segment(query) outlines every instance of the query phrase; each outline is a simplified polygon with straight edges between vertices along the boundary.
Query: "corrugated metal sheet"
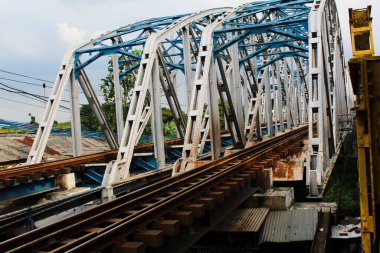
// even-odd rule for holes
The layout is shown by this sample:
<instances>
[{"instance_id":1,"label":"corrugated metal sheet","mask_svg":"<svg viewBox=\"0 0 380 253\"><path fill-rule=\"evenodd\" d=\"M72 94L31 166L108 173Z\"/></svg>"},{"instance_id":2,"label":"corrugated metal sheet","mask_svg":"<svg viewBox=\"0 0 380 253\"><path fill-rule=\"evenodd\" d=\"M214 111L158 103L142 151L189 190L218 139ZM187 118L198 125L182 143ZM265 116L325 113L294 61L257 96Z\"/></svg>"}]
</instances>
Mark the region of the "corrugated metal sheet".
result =
<instances>
[{"instance_id":1,"label":"corrugated metal sheet","mask_svg":"<svg viewBox=\"0 0 380 253\"><path fill-rule=\"evenodd\" d=\"M0 162L4 162L22 159L26 159L30 150L31 146L19 141L24 139L26 135L2 135L0 138ZM45 153L49 158L58 159L66 158L71 157L72 151L72 146L71 137L57 136L50 136L47 146L61 154L58 156ZM83 138L82 149L84 154L96 153L101 151L110 150L106 142L98 140ZM34 136L30 135L29 137L31 138Z\"/></svg>"},{"instance_id":2,"label":"corrugated metal sheet","mask_svg":"<svg viewBox=\"0 0 380 253\"><path fill-rule=\"evenodd\" d=\"M231 214L220 223L214 227L213 231L220 232L258 232L269 212L269 208L239 208L235 210Z\"/></svg>"},{"instance_id":3,"label":"corrugated metal sheet","mask_svg":"<svg viewBox=\"0 0 380 253\"><path fill-rule=\"evenodd\" d=\"M297 210L281 211L276 211L270 212L267 218L262 231L259 242L260 244L265 242L280 243L284 243L302 241L309 241L313 240L316 231L318 219L318 211L314 209L301 209Z\"/></svg>"}]
</instances>

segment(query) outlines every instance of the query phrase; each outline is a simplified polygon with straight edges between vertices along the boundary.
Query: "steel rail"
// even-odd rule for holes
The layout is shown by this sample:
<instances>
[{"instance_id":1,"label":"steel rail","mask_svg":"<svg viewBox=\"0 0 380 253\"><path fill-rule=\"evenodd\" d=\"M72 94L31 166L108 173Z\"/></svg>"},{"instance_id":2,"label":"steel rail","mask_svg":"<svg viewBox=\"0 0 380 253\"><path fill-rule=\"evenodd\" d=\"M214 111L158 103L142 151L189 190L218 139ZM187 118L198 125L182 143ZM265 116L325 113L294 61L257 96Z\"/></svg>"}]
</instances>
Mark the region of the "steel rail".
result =
<instances>
[{"instance_id":1,"label":"steel rail","mask_svg":"<svg viewBox=\"0 0 380 253\"><path fill-rule=\"evenodd\" d=\"M0 180L3 180L15 177L28 175L33 173L37 173L45 171L58 169L66 167L69 167L86 163L103 160L107 159L108 160L114 159L116 157L118 150L111 150L109 151L101 152L93 154L86 155L70 158L48 162L28 165L11 168L5 169L0 170ZM153 149L153 144L149 143L149 144L140 145L135 148L135 152L142 152ZM172 145L176 145L181 143L181 139L176 139L165 142L165 147Z\"/></svg>"},{"instance_id":2,"label":"steel rail","mask_svg":"<svg viewBox=\"0 0 380 253\"><path fill-rule=\"evenodd\" d=\"M102 215L106 215L106 217L109 217L109 212L105 213L103 211L104 208L103 207L100 214ZM156 184L156 190L162 192L162 188L160 184L158 184L158 189ZM38 234L37 239L38 237L37 241L41 241L41 238ZM78 226L77 222L73 222L75 225L76 223L75 228L78 228ZM79 218L79 222L82 223L82 218L83 217ZM97 215L93 217L92 218L99 218L99 216ZM144 195L142 199L146 199L146 195ZM122 200L125 201L125 197L124 199L119 199L120 202ZM133 199L135 199L134 196L129 196ZM138 191L136 195L140 195L140 191L139 193ZM53 229L52 229L51 231L57 231ZM192 174L190 178L193 178ZM201 173L203 172L199 172L197 174ZM185 177L184 179L186 180L187 178ZM47 237L51 237L51 235ZM66 225L63 226L66 227ZM271 143L266 143L269 144ZM181 182L183 181L182 179ZM177 181L177 183L176 186L178 183ZM58 233L53 233L56 234ZM214 162L213 164L215 164ZM126 202L128 202L127 200ZM90 219L92 220L94 219ZM29 239L31 239L30 237ZM26 246L25 244L24 246Z\"/></svg>"},{"instance_id":3,"label":"steel rail","mask_svg":"<svg viewBox=\"0 0 380 253\"><path fill-rule=\"evenodd\" d=\"M95 237L73 248L70 248L71 245L66 245L52 251L50 252L85 252L91 249L103 249L115 243L115 238L126 236L133 233L137 229L150 223L159 217L162 217L170 209L188 201L217 185L238 173L244 171L244 166L251 162L254 159L266 154L269 151L289 142L289 140L281 141L275 144L266 143L268 147L261 147L256 154L245 154L236 159L230 160L228 164L223 163L218 166L228 166L228 168L213 169L214 174L208 174L204 180L190 183L181 187L181 190L169 197L152 205L147 208L127 217L117 225L112 227L108 231L101 233L94 233ZM305 135L302 133L294 137L299 137ZM270 145L274 145L275 147L270 147ZM238 163L233 163L238 160ZM200 174L204 177L203 173Z\"/></svg>"},{"instance_id":4,"label":"steel rail","mask_svg":"<svg viewBox=\"0 0 380 253\"><path fill-rule=\"evenodd\" d=\"M206 164L189 173L185 173L176 177L167 179L131 193L110 202L106 203L50 225L0 243L0 250L3 252L31 252L47 246L49 242L59 242L58 238L63 239L85 230L86 227L93 227L106 220L128 211L133 212L120 221L110 224L95 231L84 234L78 238L60 246L57 244L48 250L52 252L60 252L71 250L74 252L88 248L90 244L99 241L104 241L104 238L108 238L110 234L114 234L126 227L135 226L135 222L150 222L156 212L167 212L174 207L179 205L183 200L194 197L195 192L206 191L213 185L215 185L221 180L225 180L234 173L241 171L248 163L262 155L306 134L307 132L307 127L300 128L271 139L231 155ZM143 205L147 203L151 203L148 205Z\"/></svg>"},{"instance_id":5,"label":"steel rail","mask_svg":"<svg viewBox=\"0 0 380 253\"><path fill-rule=\"evenodd\" d=\"M38 221L52 216L59 213L92 201L101 201L101 194L103 187L97 187L87 191L79 193L69 197L46 203L19 210L5 214L0 215L0 235L16 228L25 225L30 215L34 221ZM162 169L154 171L156 172L146 176L133 179L127 181L114 186L113 191L115 196L118 197L129 193L150 184L169 177L171 176L171 169Z\"/></svg>"},{"instance_id":6,"label":"steel rail","mask_svg":"<svg viewBox=\"0 0 380 253\"><path fill-rule=\"evenodd\" d=\"M24 225L29 216L31 216L35 222L36 221L43 219L75 207L75 206L82 205L91 201L101 200L101 195L102 187L98 187L88 191L62 199L42 204L0 215L0 235L6 233L11 230ZM157 171L157 173L149 175L143 178L137 178L115 185L113 191L116 197L119 197L152 183L167 178L171 176L171 171L165 169ZM135 150L140 152L149 151L153 148L151 143L148 144L140 145ZM165 146L176 145L181 139L176 139L174 140L166 141ZM118 151L114 150L112 151L108 151L95 154L101 155L105 153L111 152L115 157ZM204 159L208 159L211 153L206 153L201 157ZM23 167L36 166L40 164L34 164Z\"/></svg>"}]
</instances>

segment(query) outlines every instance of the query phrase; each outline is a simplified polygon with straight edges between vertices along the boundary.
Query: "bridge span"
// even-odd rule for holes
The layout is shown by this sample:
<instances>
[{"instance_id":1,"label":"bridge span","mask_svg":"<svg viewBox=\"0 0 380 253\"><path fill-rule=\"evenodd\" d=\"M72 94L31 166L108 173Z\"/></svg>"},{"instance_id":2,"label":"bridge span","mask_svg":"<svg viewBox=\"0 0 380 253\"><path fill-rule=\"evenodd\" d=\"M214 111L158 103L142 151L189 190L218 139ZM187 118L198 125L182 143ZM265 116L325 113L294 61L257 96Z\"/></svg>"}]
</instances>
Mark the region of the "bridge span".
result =
<instances>
[{"instance_id":1,"label":"bridge span","mask_svg":"<svg viewBox=\"0 0 380 253\"><path fill-rule=\"evenodd\" d=\"M159 250L165 247L165 252L178 252L193 243L230 212L255 192L265 188L265 169L272 168L274 163L305 146L300 165L308 198L320 199L351 122L349 109L353 107L353 93L345 62L338 14L334 0L274 0L248 3L235 8L216 8L194 13L149 19L120 27L67 52L62 61L40 125L26 163L12 171L29 177L28 169L38 171L60 170L79 165L101 160L103 164L104 174L97 176L105 203L56 223L35 230L0 243L0 252L119 252L145 246ZM50 168L48 163L41 163L58 109L67 86L70 91L73 160L54 163L55 168ZM91 157L82 155L81 117L78 92L80 88L83 92L105 135L111 151ZM92 84L91 67L107 57L112 59L117 129L114 133ZM114 199L114 190L131 178L136 164L156 169L169 168L171 174L141 189ZM165 143L162 116L163 106L171 110L179 138L170 144ZM153 142L149 149L153 161L141 160L148 150L136 145L150 123ZM124 94L123 81L126 77L135 80L130 94ZM4 172L3 182L12 177ZM125 105L129 108L127 114L122 113Z\"/></svg>"},{"instance_id":2,"label":"bridge span","mask_svg":"<svg viewBox=\"0 0 380 253\"><path fill-rule=\"evenodd\" d=\"M305 164L307 186L310 197L320 197L331 168L331 162L338 151L345 134L344 130L349 124L349 110L353 105L353 95L343 56L342 38L335 1L283 1L279 0L248 3L236 8L217 8L196 13L150 19L118 28L68 52L63 59L58 75L26 164L35 164L41 161L64 89L69 85L71 93L73 156L81 155L81 132L78 93L78 85L82 89L104 132L111 149L118 149L117 157L107 165L102 185L107 188L130 177L130 167L136 145L148 121L151 120L155 159L158 168L168 165L164 142L162 118L162 93L173 115L179 136L183 142L182 155L174 164L173 176L191 170L203 152L206 142L211 146L211 159L216 160L223 156L224 150L221 146L221 118L230 134L235 151L243 149L252 142L261 140L301 125L309 125L308 151ZM127 116L122 113L122 87L115 84L115 95L117 122L117 134L113 133L86 71L92 64L106 55L113 58L114 83L119 85L125 76L130 75L136 78L132 94L128 100L129 108ZM182 80L186 85L179 90L175 87L178 80ZM187 103L179 102L182 97Z\"/></svg>"}]
</instances>

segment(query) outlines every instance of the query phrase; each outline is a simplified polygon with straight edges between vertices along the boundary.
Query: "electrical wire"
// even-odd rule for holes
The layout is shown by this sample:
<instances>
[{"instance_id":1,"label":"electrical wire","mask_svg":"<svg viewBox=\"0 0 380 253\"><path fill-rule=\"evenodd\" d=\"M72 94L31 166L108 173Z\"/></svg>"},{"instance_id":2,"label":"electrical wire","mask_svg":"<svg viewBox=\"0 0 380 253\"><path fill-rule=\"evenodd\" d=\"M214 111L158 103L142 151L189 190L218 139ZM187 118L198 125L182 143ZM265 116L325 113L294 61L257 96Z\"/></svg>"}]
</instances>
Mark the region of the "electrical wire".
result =
<instances>
[{"instance_id":1,"label":"electrical wire","mask_svg":"<svg viewBox=\"0 0 380 253\"><path fill-rule=\"evenodd\" d=\"M11 86L7 84L5 84L1 82L0 81L0 85L1 85L9 89L14 89L12 90L18 91L13 93L21 93L36 97L37 98L45 100L45 102L47 101L45 96L40 95L24 91L25 90L21 90L17 88ZM69 104L70 101L62 99L61 101L66 102L68 102ZM10 92L12 92L11 90Z\"/></svg>"},{"instance_id":2,"label":"electrical wire","mask_svg":"<svg viewBox=\"0 0 380 253\"><path fill-rule=\"evenodd\" d=\"M33 77L25 75L12 72L0 69L0 72L4 72L5 73L19 76L27 78L36 80L50 83L54 83L54 82L38 78L37 77Z\"/></svg>"},{"instance_id":3,"label":"electrical wire","mask_svg":"<svg viewBox=\"0 0 380 253\"><path fill-rule=\"evenodd\" d=\"M9 81L21 83L25 84L29 84L35 86L43 87L43 84L40 84L28 82L17 80L8 78L0 77L0 79ZM52 86L46 85L44 86L47 88L53 88Z\"/></svg>"},{"instance_id":4,"label":"electrical wire","mask_svg":"<svg viewBox=\"0 0 380 253\"><path fill-rule=\"evenodd\" d=\"M12 72L3 70L0 69L0 73L1 72L9 74L23 77L32 79L37 80L54 84L54 82L38 78L25 75ZM3 77L0 77L0 79L5 80L22 83L24 84L28 84L36 86L44 87L44 85L43 84L39 84L35 83L27 82L19 80L12 79ZM104 96L104 94L96 92L94 93L99 96ZM52 88L54 87L45 84L46 87L48 88ZM79 91L80 93L84 93L83 91ZM67 91L69 91L69 89L64 89Z\"/></svg>"},{"instance_id":5,"label":"electrical wire","mask_svg":"<svg viewBox=\"0 0 380 253\"><path fill-rule=\"evenodd\" d=\"M46 97L47 99L47 97L40 95L24 91L16 88L4 83L0 82L0 85L3 86L7 87L9 89L13 89L13 90L8 90L0 87L1 90L4 90L13 93L19 94L19 95L23 94L31 96L36 97L42 101L47 102ZM70 101L63 99L60 100L67 103L70 103ZM81 103L80 103L80 105L85 105ZM14 90L15 90L18 92L12 91Z\"/></svg>"},{"instance_id":6,"label":"electrical wire","mask_svg":"<svg viewBox=\"0 0 380 253\"><path fill-rule=\"evenodd\" d=\"M13 93L38 101L47 102L48 100L43 96L27 92L5 84L0 82L0 85L7 88L4 88L0 87L0 89L8 92ZM68 107L60 105L61 108L68 110L71 110ZM70 101L64 100L61 101L68 102Z\"/></svg>"},{"instance_id":7,"label":"electrical wire","mask_svg":"<svg viewBox=\"0 0 380 253\"><path fill-rule=\"evenodd\" d=\"M0 97L0 99L1 99L17 103L26 105L42 108L46 108L42 106L41 106L28 103L18 101L2 97ZM64 110L66 111L62 110L57 110L59 111L67 113L70 113L70 111Z\"/></svg>"}]
</instances>

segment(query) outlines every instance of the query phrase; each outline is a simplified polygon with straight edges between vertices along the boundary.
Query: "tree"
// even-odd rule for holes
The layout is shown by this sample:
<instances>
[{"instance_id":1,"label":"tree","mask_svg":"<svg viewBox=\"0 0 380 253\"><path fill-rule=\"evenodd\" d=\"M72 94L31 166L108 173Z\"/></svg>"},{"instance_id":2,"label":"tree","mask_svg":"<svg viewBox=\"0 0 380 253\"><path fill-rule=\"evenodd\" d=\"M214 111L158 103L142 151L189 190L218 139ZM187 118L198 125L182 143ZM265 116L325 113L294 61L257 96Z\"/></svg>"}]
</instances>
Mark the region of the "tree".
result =
<instances>
[{"instance_id":1,"label":"tree","mask_svg":"<svg viewBox=\"0 0 380 253\"><path fill-rule=\"evenodd\" d=\"M34 125L38 125L38 122L37 124L36 120L35 116L34 116L30 113L27 115L30 116L31 120L30 118L30 124Z\"/></svg>"},{"instance_id":2,"label":"tree","mask_svg":"<svg viewBox=\"0 0 380 253\"><path fill-rule=\"evenodd\" d=\"M114 90L113 63L111 56L108 62L108 74L101 80L100 87L104 97L104 103L102 104L102 108L105 114L113 132L117 132L116 121L115 96ZM80 110L81 112L81 125L83 130L98 131L102 130L90 106L91 105L82 105ZM127 115L130 101L135 81L135 76L131 74L127 74L121 79L121 83L123 95L123 115ZM173 116L171 110L167 108L162 108L162 114L164 126L164 135L175 136L177 132L176 125L173 120ZM151 135L151 122L149 121L146 126L143 134L147 135ZM142 54L142 50L132 50L131 53L138 55ZM150 98L147 94L146 103L149 103ZM122 71L125 66L122 66L119 71Z\"/></svg>"}]
</instances>

